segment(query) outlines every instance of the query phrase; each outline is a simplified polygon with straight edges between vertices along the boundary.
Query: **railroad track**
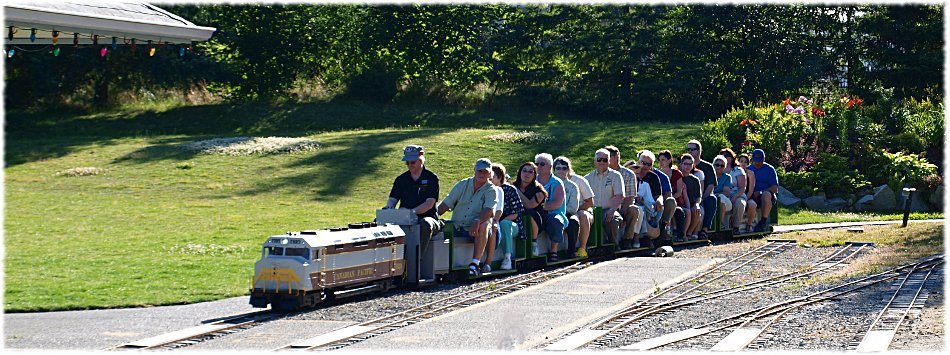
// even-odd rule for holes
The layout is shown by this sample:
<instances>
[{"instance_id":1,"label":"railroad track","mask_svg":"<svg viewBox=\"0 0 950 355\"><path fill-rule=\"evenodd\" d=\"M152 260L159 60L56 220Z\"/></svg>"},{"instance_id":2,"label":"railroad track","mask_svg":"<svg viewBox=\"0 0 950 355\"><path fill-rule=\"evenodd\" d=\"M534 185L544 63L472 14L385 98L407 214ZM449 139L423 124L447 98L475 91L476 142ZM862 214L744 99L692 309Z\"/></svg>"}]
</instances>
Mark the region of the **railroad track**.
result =
<instances>
[{"instance_id":1,"label":"railroad track","mask_svg":"<svg viewBox=\"0 0 950 355\"><path fill-rule=\"evenodd\" d=\"M942 268L936 269L938 265L934 265L925 272L908 273L899 283L892 295L854 350L861 352L878 352L887 350L905 319L913 312L919 312L925 301L925 286L942 272Z\"/></svg>"},{"instance_id":2,"label":"railroad track","mask_svg":"<svg viewBox=\"0 0 950 355\"><path fill-rule=\"evenodd\" d=\"M936 268L943 264L943 254L917 262L902 266L800 297L776 303L737 314L701 325L701 326L645 340L619 348L619 350L643 351L657 348L697 337L711 335L719 332L730 331L728 335L716 343L710 350L715 351L739 351L749 346L772 325L788 312L816 303L837 299L841 297L887 281L903 278L907 280L921 279L922 285Z\"/></svg>"},{"instance_id":3,"label":"railroad track","mask_svg":"<svg viewBox=\"0 0 950 355\"><path fill-rule=\"evenodd\" d=\"M103 350L169 350L191 345L247 329L266 321L274 319L278 316L269 310L265 310L229 316L201 325L172 332L111 347Z\"/></svg>"},{"instance_id":4,"label":"railroad track","mask_svg":"<svg viewBox=\"0 0 950 355\"><path fill-rule=\"evenodd\" d=\"M326 351L339 349L388 332L428 319L460 309L468 307L522 289L586 268L591 263L577 263L570 266L547 271L541 270L501 280L479 288L431 302L409 310L338 329L326 334L275 349L275 351L308 350Z\"/></svg>"},{"instance_id":5,"label":"railroad track","mask_svg":"<svg viewBox=\"0 0 950 355\"><path fill-rule=\"evenodd\" d=\"M745 292L802 278L833 269L839 266L873 245L869 243L848 243L828 256L803 269L738 285L711 290L703 290L705 286L728 275L769 254L770 250L775 251L795 245L794 241L769 241L771 242L737 257L701 274L677 284L647 299L630 306L579 331L562 338L546 346L545 350L560 351L575 350L583 347L592 348L606 347L620 335L619 331L630 324L647 317L670 312L690 305L741 292Z\"/></svg>"}]
</instances>

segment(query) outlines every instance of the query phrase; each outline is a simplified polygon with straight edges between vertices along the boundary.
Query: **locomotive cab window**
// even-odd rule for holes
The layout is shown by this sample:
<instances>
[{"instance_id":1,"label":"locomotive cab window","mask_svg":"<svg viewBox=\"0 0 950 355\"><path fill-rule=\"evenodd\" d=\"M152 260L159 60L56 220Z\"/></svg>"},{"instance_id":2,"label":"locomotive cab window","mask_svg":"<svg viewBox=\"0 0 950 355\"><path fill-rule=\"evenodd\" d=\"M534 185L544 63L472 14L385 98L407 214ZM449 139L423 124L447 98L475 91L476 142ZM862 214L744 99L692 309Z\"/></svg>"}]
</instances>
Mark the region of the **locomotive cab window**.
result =
<instances>
[{"instance_id":1,"label":"locomotive cab window","mask_svg":"<svg viewBox=\"0 0 950 355\"><path fill-rule=\"evenodd\" d=\"M315 248L314 247L312 251L313 259L314 260L320 260L320 253L319 249Z\"/></svg>"},{"instance_id":2,"label":"locomotive cab window","mask_svg":"<svg viewBox=\"0 0 950 355\"><path fill-rule=\"evenodd\" d=\"M284 248L282 247L264 247L263 250L263 257L272 256L282 256L284 252Z\"/></svg>"},{"instance_id":3,"label":"locomotive cab window","mask_svg":"<svg viewBox=\"0 0 950 355\"><path fill-rule=\"evenodd\" d=\"M287 248L285 251L285 256L297 256L301 257L305 259L309 259L309 248Z\"/></svg>"}]
</instances>

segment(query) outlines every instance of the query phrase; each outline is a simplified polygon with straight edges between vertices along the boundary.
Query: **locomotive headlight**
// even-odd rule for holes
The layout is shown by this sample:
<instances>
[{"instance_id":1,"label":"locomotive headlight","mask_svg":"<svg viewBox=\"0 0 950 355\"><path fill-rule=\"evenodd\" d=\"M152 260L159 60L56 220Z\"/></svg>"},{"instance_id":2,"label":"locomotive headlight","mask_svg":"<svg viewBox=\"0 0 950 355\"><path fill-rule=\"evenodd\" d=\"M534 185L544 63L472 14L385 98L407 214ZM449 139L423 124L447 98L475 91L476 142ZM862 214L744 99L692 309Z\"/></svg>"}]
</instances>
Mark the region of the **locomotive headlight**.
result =
<instances>
[{"instance_id":1,"label":"locomotive headlight","mask_svg":"<svg viewBox=\"0 0 950 355\"><path fill-rule=\"evenodd\" d=\"M283 238L281 241L281 244L284 245L288 244L288 242L289 242L287 238Z\"/></svg>"}]
</instances>

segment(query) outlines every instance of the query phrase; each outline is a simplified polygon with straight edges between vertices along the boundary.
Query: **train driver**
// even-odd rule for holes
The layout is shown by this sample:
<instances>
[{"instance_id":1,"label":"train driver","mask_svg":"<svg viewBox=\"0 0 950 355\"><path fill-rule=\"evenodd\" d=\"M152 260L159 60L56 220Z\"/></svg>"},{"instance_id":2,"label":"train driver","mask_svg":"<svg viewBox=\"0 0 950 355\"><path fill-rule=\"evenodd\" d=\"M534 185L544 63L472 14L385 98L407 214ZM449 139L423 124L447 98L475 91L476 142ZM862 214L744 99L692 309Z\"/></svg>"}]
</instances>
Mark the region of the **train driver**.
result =
<instances>
[{"instance_id":1,"label":"train driver","mask_svg":"<svg viewBox=\"0 0 950 355\"><path fill-rule=\"evenodd\" d=\"M425 160L423 146L409 145L404 148L404 155L402 159L406 164L409 170L395 178L385 209L394 208L398 202L401 208L409 208L417 215L420 228L420 255L424 255L432 236L440 232L444 224L437 218L435 205L439 195L439 177L424 166Z\"/></svg>"},{"instance_id":2,"label":"train driver","mask_svg":"<svg viewBox=\"0 0 950 355\"><path fill-rule=\"evenodd\" d=\"M474 168L474 176L462 180L455 184L449 193L438 206L437 214L442 216L446 211L453 210L451 221L454 223L454 238L474 238L474 247L472 261L469 265L469 275L477 275L482 268L481 263L482 254L486 251L486 247L491 249L488 254L493 254L495 245L494 236L489 231L492 226L493 215L497 200L497 196L493 186L488 180L492 177L491 162L488 158L481 158L476 161ZM489 241L489 237L494 240Z\"/></svg>"}]
</instances>

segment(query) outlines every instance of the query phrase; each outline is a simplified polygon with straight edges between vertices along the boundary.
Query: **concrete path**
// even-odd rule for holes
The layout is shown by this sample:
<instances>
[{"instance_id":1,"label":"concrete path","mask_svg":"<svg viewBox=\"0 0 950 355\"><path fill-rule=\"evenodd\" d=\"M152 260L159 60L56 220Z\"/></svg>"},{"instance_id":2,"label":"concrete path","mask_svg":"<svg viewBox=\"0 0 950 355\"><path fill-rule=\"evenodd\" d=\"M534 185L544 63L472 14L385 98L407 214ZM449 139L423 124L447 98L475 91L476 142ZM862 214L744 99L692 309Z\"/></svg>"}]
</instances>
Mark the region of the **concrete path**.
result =
<instances>
[{"instance_id":1,"label":"concrete path","mask_svg":"<svg viewBox=\"0 0 950 355\"><path fill-rule=\"evenodd\" d=\"M198 325L204 321L254 310L248 303L248 298L244 296L215 301L187 305L159 307L100 310L4 314L5 348L34 349L72 349L95 350Z\"/></svg>"},{"instance_id":2,"label":"concrete path","mask_svg":"<svg viewBox=\"0 0 950 355\"><path fill-rule=\"evenodd\" d=\"M681 279L699 268L704 268L714 262L708 259L661 258L622 258L594 265L587 269L483 303L372 338L347 348L353 350L517 350L534 348L589 322L605 316L650 294L657 288Z\"/></svg>"},{"instance_id":3,"label":"concrete path","mask_svg":"<svg viewBox=\"0 0 950 355\"><path fill-rule=\"evenodd\" d=\"M903 222L899 220L897 221L871 221L849 222L825 223L806 224L798 225L779 225L773 226L773 233L781 233L797 231L801 231L822 229L839 228L859 226L885 225L900 224ZM927 220L910 220L909 223L933 223L944 222L944 219L931 219Z\"/></svg>"}]
</instances>

